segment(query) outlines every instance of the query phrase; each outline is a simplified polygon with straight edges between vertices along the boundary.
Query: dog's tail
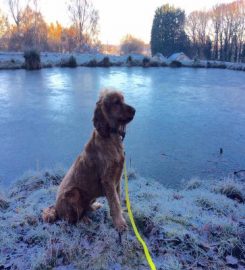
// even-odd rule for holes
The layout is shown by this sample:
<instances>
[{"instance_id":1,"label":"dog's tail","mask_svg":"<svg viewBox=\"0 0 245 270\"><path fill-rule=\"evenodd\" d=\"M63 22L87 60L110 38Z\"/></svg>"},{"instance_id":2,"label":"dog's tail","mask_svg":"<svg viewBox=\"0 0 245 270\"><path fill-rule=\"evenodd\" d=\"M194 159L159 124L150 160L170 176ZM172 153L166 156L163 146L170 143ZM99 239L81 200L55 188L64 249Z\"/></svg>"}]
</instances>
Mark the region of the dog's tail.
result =
<instances>
[{"instance_id":1,"label":"dog's tail","mask_svg":"<svg viewBox=\"0 0 245 270\"><path fill-rule=\"evenodd\" d=\"M52 223L56 221L58 218L57 212L55 208L55 206L51 206L49 207L44 209L42 214L42 218L44 222Z\"/></svg>"}]
</instances>

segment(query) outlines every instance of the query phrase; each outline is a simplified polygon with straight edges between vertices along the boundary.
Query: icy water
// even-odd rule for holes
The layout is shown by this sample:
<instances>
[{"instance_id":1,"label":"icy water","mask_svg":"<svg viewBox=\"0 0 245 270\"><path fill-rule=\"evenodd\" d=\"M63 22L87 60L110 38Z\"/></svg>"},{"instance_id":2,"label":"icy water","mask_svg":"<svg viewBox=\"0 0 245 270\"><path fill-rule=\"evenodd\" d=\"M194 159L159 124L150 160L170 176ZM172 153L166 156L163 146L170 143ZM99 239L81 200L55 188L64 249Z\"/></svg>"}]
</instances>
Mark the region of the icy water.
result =
<instances>
[{"instance_id":1,"label":"icy water","mask_svg":"<svg viewBox=\"0 0 245 270\"><path fill-rule=\"evenodd\" d=\"M91 119L100 88L111 86L121 89L124 93L127 102L135 107L137 112L134 120L129 126L125 141L128 164L134 167L143 176L154 178L165 185L174 187L178 185L182 179L187 179L197 176L201 178L219 177L245 168L245 73L227 70L182 68L178 69L164 68L112 68L108 69L98 68L87 68L65 69L55 68L38 71L28 72L24 70L10 71L0 71L0 180L6 187L28 170L40 170L44 168L69 167L89 138L93 128ZM220 148L224 150L220 156Z\"/></svg>"}]
</instances>

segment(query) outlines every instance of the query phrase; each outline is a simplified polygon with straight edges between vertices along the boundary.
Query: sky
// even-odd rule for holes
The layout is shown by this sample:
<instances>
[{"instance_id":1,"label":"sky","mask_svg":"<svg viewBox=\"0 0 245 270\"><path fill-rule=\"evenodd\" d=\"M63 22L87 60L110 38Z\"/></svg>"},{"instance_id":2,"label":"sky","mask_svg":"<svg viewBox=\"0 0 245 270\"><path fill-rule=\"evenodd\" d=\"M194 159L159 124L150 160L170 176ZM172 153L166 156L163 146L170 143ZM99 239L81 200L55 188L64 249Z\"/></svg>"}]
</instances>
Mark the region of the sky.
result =
<instances>
[{"instance_id":1,"label":"sky","mask_svg":"<svg viewBox=\"0 0 245 270\"><path fill-rule=\"evenodd\" d=\"M94 4L95 8L99 11L100 18L99 22L100 26L100 32L99 37L103 44L119 44L123 36L127 34L131 34L147 43L149 43L152 24L156 8L164 4L168 3L177 7L179 7L185 10L187 14L194 10L201 9L208 9L216 4L233 2L230 0L206 0L202 1L196 0L171 0L167 1L163 0L91 0ZM41 11L44 16L46 21L51 22L58 21L65 25L69 25L69 18L66 6L67 0L40 0L40 7ZM0 0L0 4L5 2L8 0Z\"/></svg>"}]
</instances>

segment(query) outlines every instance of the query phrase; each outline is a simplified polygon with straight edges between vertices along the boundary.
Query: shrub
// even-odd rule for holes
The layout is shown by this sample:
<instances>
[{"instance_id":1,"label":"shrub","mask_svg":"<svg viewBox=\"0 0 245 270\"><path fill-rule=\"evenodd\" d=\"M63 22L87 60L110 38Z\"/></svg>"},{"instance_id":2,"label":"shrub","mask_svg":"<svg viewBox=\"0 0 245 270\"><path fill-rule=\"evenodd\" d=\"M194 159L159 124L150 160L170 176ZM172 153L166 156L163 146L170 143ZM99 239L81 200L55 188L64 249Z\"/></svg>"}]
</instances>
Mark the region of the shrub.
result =
<instances>
[{"instance_id":1,"label":"shrub","mask_svg":"<svg viewBox=\"0 0 245 270\"><path fill-rule=\"evenodd\" d=\"M103 58L102 61L99 62L99 66L104 67L110 67L111 65L109 57L108 58L107 56Z\"/></svg>"},{"instance_id":2,"label":"shrub","mask_svg":"<svg viewBox=\"0 0 245 270\"><path fill-rule=\"evenodd\" d=\"M40 53L37 51L33 49L34 50L31 50L25 51L24 55L25 61L25 68L28 70L33 70L40 69L41 67Z\"/></svg>"},{"instance_id":3,"label":"shrub","mask_svg":"<svg viewBox=\"0 0 245 270\"><path fill-rule=\"evenodd\" d=\"M209 68L211 68L211 63L209 62L208 61L206 67Z\"/></svg>"},{"instance_id":4,"label":"shrub","mask_svg":"<svg viewBox=\"0 0 245 270\"><path fill-rule=\"evenodd\" d=\"M73 55L71 56L70 57L68 63L69 67L73 67L71 68L77 67L77 63L76 59Z\"/></svg>"},{"instance_id":5,"label":"shrub","mask_svg":"<svg viewBox=\"0 0 245 270\"><path fill-rule=\"evenodd\" d=\"M142 61L143 67L149 67L150 65L150 59L148 57L144 57Z\"/></svg>"},{"instance_id":6,"label":"shrub","mask_svg":"<svg viewBox=\"0 0 245 270\"><path fill-rule=\"evenodd\" d=\"M155 61L151 61L150 64L151 67L157 67L162 66L166 66L166 64L164 63L160 64L160 63Z\"/></svg>"},{"instance_id":7,"label":"shrub","mask_svg":"<svg viewBox=\"0 0 245 270\"><path fill-rule=\"evenodd\" d=\"M173 68L182 67L182 63L178 61L173 61L170 63L170 67L175 67Z\"/></svg>"},{"instance_id":8,"label":"shrub","mask_svg":"<svg viewBox=\"0 0 245 270\"><path fill-rule=\"evenodd\" d=\"M142 61L137 59L133 59L133 57L129 55L127 58L126 63L127 66L129 67L138 66L142 66Z\"/></svg>"},{"instance_id":9,"label":"shrub","mask_svg":"<svg viewBox=\"0 0 245 270\"><path fill-rule=\"evenodd\" d=\"M131 64L133 60L131 56L128 56L127 59L126 63L129 64Z\"/></svg>"},{"instance_id":10,"label":"shrub","mask_svg":"<svg viewBox=\"0 0 245 270\"><path fill-rule=\"evenodd\" d=\"M126 65L129 67L136 66L142 66L142 62L138 60L134 59L133 58L132 56L128 56L126 61Z\"/></svg>"},{"instance_id":11,"label":"shrub","mask_svg":"<svg viewBox=\"0 0 245 270\"><path fill-rule=\"evenodd\" d=\"M226 69L227 68L225 64L224 63L216 62L207 62L207 68L217 68Z\"/></svg>"},{"instance_id":12,"label":"shrub","mask_svg":"<svg viewBox=\"0 0 245 270\"><path fill-rule=\"evenodd\" d=\"M97 61L95 60L97 59L93 59L89 61L87 65L89 67L97 67L98 65Z\"/></svg>"},{"instance_id":13,"label":"shrub","mask_svg":"<svg viewBox=\"0 0 245 270\"><path fill-rule=\"evenodd\" d=\"M204 68L205 66L206 65L202 64L200 60L196 58L195 58L193 62L193 67L198 68Z\"/></svg>"},{"instance_id":14,"label":"shrub","mask_svg":"<svg viewBox=\"0 0 245 270\"><path fill-rule=\"evenodd\" d=\"M73 55L69 57L68 61L64 61L61 63L61 67L68 67L73 68L77 67L77 63L76 59Z\"/></svg>"}]
</instances>

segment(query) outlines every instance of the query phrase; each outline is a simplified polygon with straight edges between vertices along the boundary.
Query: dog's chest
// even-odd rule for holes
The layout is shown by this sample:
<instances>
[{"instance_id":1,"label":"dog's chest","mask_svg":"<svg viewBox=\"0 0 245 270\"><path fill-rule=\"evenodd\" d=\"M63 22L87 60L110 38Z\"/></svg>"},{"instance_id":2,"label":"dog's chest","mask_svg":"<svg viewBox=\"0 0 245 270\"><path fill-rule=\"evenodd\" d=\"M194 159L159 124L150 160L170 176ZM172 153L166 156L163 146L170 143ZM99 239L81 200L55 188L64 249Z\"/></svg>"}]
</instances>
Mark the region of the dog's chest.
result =
<instances>
[{"instance_id":1,"label":"dog's chest","mask_svg":"<svg viewBox=\"0 0 245 270\"><path fill-rule=\"evenodd\" d=\"M122 147L118 147L118 145L117 145L106 148L103 154L103 158L110 162L115 164L116 163L120 164L123 163L124 159L124 155Z\"/></svg>"}]
</instances>

